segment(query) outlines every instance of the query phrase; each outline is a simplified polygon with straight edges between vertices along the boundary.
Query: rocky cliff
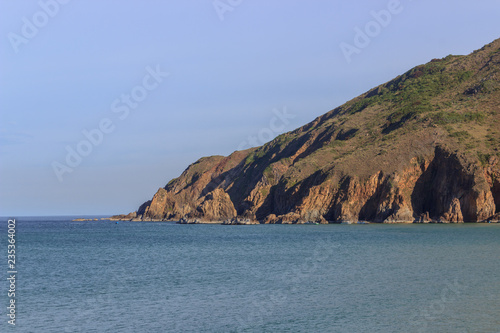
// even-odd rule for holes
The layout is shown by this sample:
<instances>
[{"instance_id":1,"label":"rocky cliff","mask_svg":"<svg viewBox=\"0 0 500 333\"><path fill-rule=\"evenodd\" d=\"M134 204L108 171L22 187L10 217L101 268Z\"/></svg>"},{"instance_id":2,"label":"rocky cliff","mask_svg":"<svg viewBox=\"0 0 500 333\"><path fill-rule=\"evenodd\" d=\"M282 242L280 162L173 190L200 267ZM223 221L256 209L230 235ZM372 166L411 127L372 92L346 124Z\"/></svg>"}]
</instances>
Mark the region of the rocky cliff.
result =
<instances>
[{"instance_id":1,"label":"rocky cliff","mask_svg":"<svg viewBox=\"0 0 500 333\"><path fill-rule=\"evenodd\" d=\"M235 152L227 157L219 156L205 157L192 164L177 178L172 180L134 213L114 217L141 220L166 220L195 219L202 221L259 221L263 223L350 222L361 220L390 223L405 222L474 222L500 219L500 39L467 56L450 56L421 65L321 116L305 126L279 136L261 147Z\"/></svg>"}]
</instances>

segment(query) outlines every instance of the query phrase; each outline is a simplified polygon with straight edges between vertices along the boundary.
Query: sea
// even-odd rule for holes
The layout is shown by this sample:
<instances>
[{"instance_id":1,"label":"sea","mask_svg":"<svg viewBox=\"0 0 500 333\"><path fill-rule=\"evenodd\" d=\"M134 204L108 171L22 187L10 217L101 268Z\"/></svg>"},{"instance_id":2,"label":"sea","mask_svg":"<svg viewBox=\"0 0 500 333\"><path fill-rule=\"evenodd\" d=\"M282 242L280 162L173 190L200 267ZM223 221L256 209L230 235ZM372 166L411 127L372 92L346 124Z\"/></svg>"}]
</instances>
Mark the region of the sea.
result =
<instances>
[{"instance_id":1,"label":"sea","mask_svg":"<svg viewBox=\"0 0 500 333\"><path fill-rule=\"evenodd\" d=\"M14 232L8 230L7 218L2 218L0 237L2 252L0 292L2 301L0 331L7 332L262 332L500 332L500 224L432 224L272 225L182 225L169 222L152 222L72 221L75 217L17 217ZM11 285L7 254L9 241L15 238L15 297L8 296ZM15 299L15 325L11 324L9 304Z\"/></svg>"}]
</instances>

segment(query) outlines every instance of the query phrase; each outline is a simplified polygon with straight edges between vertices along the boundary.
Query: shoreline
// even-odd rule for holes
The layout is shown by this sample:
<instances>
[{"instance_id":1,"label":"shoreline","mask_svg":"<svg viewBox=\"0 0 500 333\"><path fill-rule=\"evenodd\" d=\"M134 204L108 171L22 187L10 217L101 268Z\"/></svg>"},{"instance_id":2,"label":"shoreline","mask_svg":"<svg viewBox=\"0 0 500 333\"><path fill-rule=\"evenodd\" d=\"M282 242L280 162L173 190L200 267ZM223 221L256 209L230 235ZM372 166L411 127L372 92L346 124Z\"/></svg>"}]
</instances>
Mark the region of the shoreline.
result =
<instances>
[{"instance_id":1,"label":"shoreline","mask_svg":"<svg viewBox=\"0 0 500 333\"><path fill-rule=\"evenodd\" d=\"M137 218L126 218L113 216L111 217L106 217L98 219L75 218L71 221L80 222L85 221L89 222L94 221L132 222L167 222L179 224L203 224L226 225L268 225L277 224L300 225L317 225L340 224L354 224L358 225L371 224L387 225L396 224L495 224L500 223L500 220L495 219L479 221L461 221L457 222L441 221L427 221L423 222L419 221L403 221L385 222L363 221L328 221L321 223L313 221L306 221L302 220L298 221L279 221L271 223L265 223L264 219L263 221L236 218L225 220L224 221L218 220L188 219L173 220L171 219L153 219L149 218L145 219Z\"/></svg>"}]
</instances>

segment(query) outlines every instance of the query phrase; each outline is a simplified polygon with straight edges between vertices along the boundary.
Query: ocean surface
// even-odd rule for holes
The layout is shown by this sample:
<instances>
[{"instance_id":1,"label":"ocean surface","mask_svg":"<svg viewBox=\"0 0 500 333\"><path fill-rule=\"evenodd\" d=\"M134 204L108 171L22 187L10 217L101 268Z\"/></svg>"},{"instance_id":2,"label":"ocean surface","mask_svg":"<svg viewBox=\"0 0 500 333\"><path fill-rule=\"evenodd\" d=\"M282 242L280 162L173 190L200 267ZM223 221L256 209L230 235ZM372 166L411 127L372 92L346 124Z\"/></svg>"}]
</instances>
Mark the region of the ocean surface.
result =
<instances>
[{"instance_id":1,"label":"ocean surface","mask_svg":"<svg viewBox=\"0 0 500 333\"><path fill-rule=\"evenodd\" d=\"M0 238L2 257L0 291L2 298L0 332L328 332L500 332L500 224L422 225L268 225L233 226L211 225L181 225L163 222L71 222L72 217L19 218L16 224L16 326L9 325L6 313L8 284L7 279L7 218L2 219Z\"/></svg>"}]
</instances>

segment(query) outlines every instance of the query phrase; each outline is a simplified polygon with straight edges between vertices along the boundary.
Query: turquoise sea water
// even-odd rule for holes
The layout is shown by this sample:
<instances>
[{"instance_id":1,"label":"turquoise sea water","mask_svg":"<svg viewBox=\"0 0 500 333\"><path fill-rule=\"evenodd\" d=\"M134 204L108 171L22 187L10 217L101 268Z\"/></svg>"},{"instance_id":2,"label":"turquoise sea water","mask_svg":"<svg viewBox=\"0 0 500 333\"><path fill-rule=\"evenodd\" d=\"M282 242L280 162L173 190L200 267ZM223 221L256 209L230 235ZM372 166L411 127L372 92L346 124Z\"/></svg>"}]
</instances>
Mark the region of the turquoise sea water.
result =
<instances>
[{"instance_id":1,"label":"turquoise sea water","mask_svg":"<svg viewBox=\"0 0 500 333\"><path fill-rule=\"evenodd\" d=\"M18 218L16 229L17 270L16 293L16 327L7 324L7 219L2 220L0 239L3 255L0 289L2 297L0 332L500 332L500 224L464 225L268 225L234 226L131 222L71 222L69 218L52 218Z\"/></svg>"}]
</instances>

